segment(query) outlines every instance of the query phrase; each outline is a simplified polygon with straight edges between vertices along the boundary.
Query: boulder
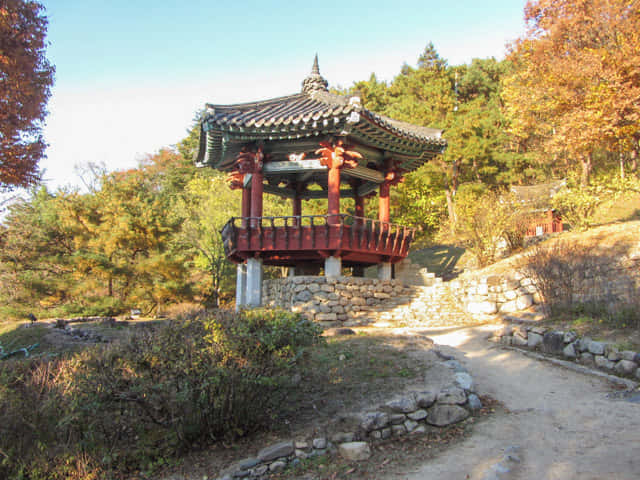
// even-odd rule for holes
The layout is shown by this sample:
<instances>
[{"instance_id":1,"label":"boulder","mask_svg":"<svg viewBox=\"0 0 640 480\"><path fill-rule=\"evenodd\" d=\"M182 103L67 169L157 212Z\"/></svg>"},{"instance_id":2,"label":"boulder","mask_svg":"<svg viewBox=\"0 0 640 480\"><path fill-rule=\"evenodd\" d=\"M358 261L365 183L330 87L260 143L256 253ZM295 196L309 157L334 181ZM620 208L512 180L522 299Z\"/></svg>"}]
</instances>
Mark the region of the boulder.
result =
<instances>
[{"instance_id":1,"label":"boulder","mask_svg":"<svg viewBox=\"0 0 640 480\"><path fill-rule=\"evenodd\" d=\"M487 301L472 301L467 304L467 312L474 314L493 314L497 312L497 307L495 302Z\"/></svg>"},{"instance_id":2,"label":"boulder","mask_svg":"<svg viewBox=\"0 0 640 480\"><path fill-rule=\"evenodd\" d=\"M594 355L603 355L605 351L605 344L601 342L593 341L592 341L587 345L587 350Z\"/></svg>"},{"instance_id":3,"label":"boulder","mask_svg":"<svg viewBox=\"0 0 640 480\"><path fill-rule=\"evenodd\" d=\"M279 458L288 456L294 453L294 441L286 441L272 445L261 450L258 454L258 459L262 462L268 462Z\"/></svg>"},{"instance_id":4,"label":"boulder","mask_svg":"<svg viewBox=\"0 0 640 480\"><path fill-rule=\"evenodd\" d=\"M385 404L385 408L389 409L391 412L398 413L409 413L414 411L418 408L415 396L413 395L408 395L393 400Z\"/></svg>"},{"instance_id":5,"label":"boulder","mask_svg":"<svg viewBox=\"0 0 640 480\"><path fill-rule=\"evenodd\" d=\"M513 313L518 311L517 302L515 299L513 300L507 301L501 304L499 310L502 313Z\"/></svg>"},{"instance_id":6,"label":"boulder","mask_svg":"<svg viewBox=\"0 0 640 480\"><path fill-rule=\"evenodd\" d=\"M272 472L279 472L285 469L287 465L287 463L283 461L275 461L269 465L269 471Z\"/></svg>"},{"instance_id":7,"label":"boulder","mask_svg":"<svg viewBox=\"0 0 640 480\"><path fill-rule=\"evenodd\" d=\"M569 331L564 333L564 343L572 343L577 339L577 335L576 333L572 331Z\"/></svg>"},{"instance_id":8,"label":"boulder","mask_svg":"<svg viewBox=\"0 0 640 480\"><path fill-rule=\"evenodd\" d=\"M584 337L580 339L579 339L576 344L577 349L579 352L583 352L588 351L588 347L591 342L592 341L590 337Z\"/></svg>"},{"instance_id":9,"label":"boulder","mask_svg":"<svg viewBox=\"0 0 640 480\"><path fill-rule=\"evenodd\" d=\"M633 374L638 367L636 363L632 361L623 359L618 362L615 366L615 371L620 374L629 375Z\"/></svg>"},{"instance_id":10,"label":"boulder","mask_svg":"<svg viewBox=\"0 0 640 480\"><path fill-rule=\"evenodd\" d=\"M260 463L261 463L260 459L255 457L251 457L246 459L245 459L238 462L238 467L242 470L248 470L254 467Z\"/></svg>"},{"instance_id":11,"label":"boulder","mask_svg":"<svg viewBox=\"0 0 640 480\"><path fill-rule=\"evenodd\" d=\"M419 423L413 420L409 420L409 419L404 422L405 429L406 427L407 432L412 432L414 429L418 427Z\"/></svg>"},{"instance_id":12,"label":"boulder","mask_svg":"<svg viewBox=\"0 0 640 480\"><path fill-rule=\"evenodd\" d=\"M457 387L448 387L440 392L437 397L437 404L458 405L464 404L467 400L466 394L461 388Z\"/></svg>"},{"instance_id":13,"label":"boulder","mask_svg":"<svg viewBox=\"0 0 640 480\"><path fill-rule=\"evenodd\" d=\"M528 333L527 328L523 325L518 325L514 327L514 335L520 336L521 338L526 339L527 339Z\"/></svg>"},{"instance_id":14,"label":"boulder","mask_svg":"<svg viewBox=\"0 0 640 480\"><path fill-rule=\"evenodd\" d=\"M543 352L558 355L562 354L565 346L564 339L564 332L550 331L545 333L543 337L542 348Z\"/></svg>"},{"instance_id":15,"label":"boulder","mask_svg":"<svg viewBox=\"0 0 640 480\"><path fill-rule=\"evenodd\" d=\"M481 409L482 407L482 403L478 396L477 395L472 393L468 397L468 405L472 412L473 411L477 411Z\"/></svg>"},{"instance_id":16,"label":"boulder","mask_svg":"<svg viewBox=\"0 0 640 480\"><path fill-rule=\"evenodd\" d=\"M365 415L360 424L360 428L366 432L368 432L385 427L389 424L390 418L388 414L383 412L373 412ZM314 446L314 448L320 448Z\"/></svg>"},{"instance_id":17,"label":"boulder","mask_svg":"<svg viewBox=\"0 0 640 480\"><path fill-rule=\"evenodd\" d=\"M574 345L573 343L570 344L563 348L563 356L566 358L573 359L577 356Z\"/></svg>"},{"instance_id":18,"label":"boulder","mask_svg":"<svg viewBox=\"0 0 640 480\"><path fill-rule=\"evenodd\" d=\"M458 372L454 374L456 384L461 388L466 391L474 391L475 387L473 379L469 373L463 372Z\"/></svg>"},{"instance_id":19,"label":"boulder","mask_svg":"<svg viewBox=\"0 0 640 480\"><path fill-rule=\"evenodd\" d=\"M397 413L395 414L391 414L389 417L391 425L392 424L399 424L403 423L406 419L406 415L401 413Z\"/></svg>"},{"instance_id":20,"label":"boulder","mask_svg":"<svg viewBox=\"0 0 640 480\"><path fill-rule=\"evenodd\" d=\"M416 404L417 402L418 407L423 408L428 408L435 403L437 396L434 392L425 391L415 393Z\"/></svg>"},{"instance_id":21,"label":"boulder","mask_svg":"<svg viewBox=\"0 0 640 480\"><path fill-rule=\"evenodd\" d=\"M407 414L407 416L410 420L417 421L425 419L428 415L427 411L422 409L419 409L414 412ZM405 424L406 426L406 421Z\"/></svg>"},{"instance_id":22,"label":"boulder","mask_svg":"<svg viewBox=\"0 0 640 480\"><path fill-rule=\"evenodd\" d=\"M523 337L519 335L515 335L512 337L506 337L508 338L512 338L511 344L515 346L524 347L528 346L528 339Z\"/></svg>"},{"instance_id":23,"label":"boulder","mask_svg":"<svg viewBox=\"0 0 640 480\"><path fill-rule=\"evenodd\" d=\"M585 365L589 366L594 364L594 355L588 352L582 352L580 356L580 362Z\"/></svg>"},{"instance_id":24,"label":"boulder","mask_svg":"<svg viewBox=\"0 0 640 480\"><path fill-rule=\"evenodd\" d=\"M312 444L314 449L319 449L321 450L326 448L327 446L327 442L326 438L322 437L320 437L312 440Z\"/></svg>"},{"instance_id":25,"label":"boulder","mask_svg":"<svg viewBox=\"0 0 640 480\"><path fill-rule=\"evenodd\" d=\"M543 337L541 334L530 331L528 334L527 342L527 346L530 348L535 348L543 343Z\"/></svg>"},{"instance_id":26,"label":"boulder","mask_svg":"<svg viewBox=\"0 0 640 480\"><path fill-rule=\"evenodd\" d=\"M610 370L614 369L615 363L609 360L603 355L594 355L594 360L596 367L603 369Z\"/></svg>"},{"instance_id":27,"label":"boulder","mask_svg":"<svg viewBox=\"0 0 640 480\"><path fill-rule=\"evenodd\" d=\"M367 460L371 455L371 451L369 446L367 442L348 442L339 444L338 449L339 454L344 458L349 461L360 461Z\"/></svg>"},{"instance_id":28,"label":"boulder","mask_svg":"<svg viewBox=\"0 0 640 480\"><path fill-rule=\"evenodd\" d=\"M529 307L533 304L533 299L532 295L527 294L519 296L516 300L516 308L519 310L523 310Z\"/></svg>"},{"instance_id":29,"label":"boulder","mask_svg":"<svg viewBox=\"0 0 640 480\"><path fill-rule=\"evenodd\" d=\"M457 405L437 404L429 410L429 414L426 421L430 424L441 427L460 422L461 421L469 417L469 412L465 409Z\"/></svg>"}]
</instances>

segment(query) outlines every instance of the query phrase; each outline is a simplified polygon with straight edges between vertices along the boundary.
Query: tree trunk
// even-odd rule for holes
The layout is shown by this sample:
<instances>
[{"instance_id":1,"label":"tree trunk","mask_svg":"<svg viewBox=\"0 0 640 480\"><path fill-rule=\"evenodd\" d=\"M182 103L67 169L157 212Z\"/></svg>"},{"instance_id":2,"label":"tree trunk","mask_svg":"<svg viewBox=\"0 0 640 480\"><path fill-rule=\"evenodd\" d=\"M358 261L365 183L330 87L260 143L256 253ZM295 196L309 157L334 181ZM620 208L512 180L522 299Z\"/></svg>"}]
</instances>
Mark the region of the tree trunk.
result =
<instances>
[{"instance_id":1,"label":"tree trunk","mask_svg":"<svg viewBox=\"0 0 640 480\"><path fill-rule=\"evenodd\" d=\"M452 193L450 189L446 189L445 192L447 203L447 208L450 224L450 228L452 235L455 231L455 228L457 221Z\"/></svg>"},{"instance_id":2,"label":"tree trunk","mask_svg":"<svg viewBox=\"0 0 640 480\"><path fill-rule=\"evenodd\" d=\"M632 149L630 153L630 164L629 171L635 173L637 173L638 165L638 150L636 149Z\"/></svg>"},{"instance_id":3,"label":"tree trunk","mask_svg":"<svg viewBox=\"0 0 640 480\"><path fill-rule=\"evenodd\" d=\"M588 186L593 165L592 164L592 158L591 153L580 157L581 167L581 186Z\"/></svg>"},{"instance_id":4,"label":"tree trunk","mask_svg":"<svg viewBox=\"0 0 640 480\"><path fill-rule=\"evenodd\" d=\"M621 151L619 154L620 178L623 180L624 182L625 176L625 171L624 164L625 162L624 155Z\"/></svg>"},{"instance_id":5,"label":"tree trunk","mask_svg":"<svg viewBox=\"0 0 640 480\"><path fill-rule=\"evenodd\" d=\"M473 171L477 181L480 183L482 182L478 170L477 160L474 157L472 164Z\"/></svg>"}]
</instances>

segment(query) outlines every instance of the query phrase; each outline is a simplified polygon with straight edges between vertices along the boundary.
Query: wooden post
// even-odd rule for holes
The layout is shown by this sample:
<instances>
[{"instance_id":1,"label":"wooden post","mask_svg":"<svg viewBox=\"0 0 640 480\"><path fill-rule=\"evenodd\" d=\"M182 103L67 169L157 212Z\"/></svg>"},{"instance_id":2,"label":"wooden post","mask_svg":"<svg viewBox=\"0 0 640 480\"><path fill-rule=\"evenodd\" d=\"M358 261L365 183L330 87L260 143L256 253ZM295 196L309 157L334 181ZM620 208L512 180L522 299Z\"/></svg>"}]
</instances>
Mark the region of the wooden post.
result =
<instances>
[{"instance_id":1,"label":"wooden post","mask_svg":"<svg viewBox=\"0 0 640 480\"><path fill-rule=\"evenodd\" d=\"M292 207L292 215L298 218L294 218L293 223L294 226L300 226L301 224L299 217L301 216L302 199L296 192L296 196L292 199L293 203Z\"/></svg>"},{"instance_id":2,"label":"wooden post","mask_svg":"<svg viewBox=\"0 0 640 480\"><path fill-rule=\"evenodd\" d=\"M245 228L248 226L248 222L247 218L251 216L251 188L243 186L242 193L242 200L241 215L243 218L242 223L242 227Z\"/></svg>"},{"instance_id":3,"label":"wooden post","mask_svg":"<svg viewBox=\"0 0 640 480\"><path fill-rule=\"evenodd\" d=\"M262 217L263 203L263 175L262 171L256 171L252 174L251 185L251 200L250 204L251 212L251 217ZM258 218L254 218L251 222L251 227L257 227L259 222Z\"/></svg>"},{"instance_id":4,"label":"wooden post","mask_svg":"<svg viewBox=\"0 0 640 480\"><path fill-rule=\"evenodd\" d=\"M332 165L328 172L328 222L331 226L339 223L340 199L340 168Z\"/></svg>"},{"instance_id":5,"label":"wooden post","mask_svg":"<svg viewBox=\"0 0 640 480\"><path fill-rule=\"evenodd\" d=\"M379 221L388 223L390 220L390 183L386 181L380 184L379 197ZM386 226L382 225L381 228L386 228Z\"/></svg>"},{"instance_id":6,"label":"wooden post","mask_svg":"<svg viewBox=\"0 0 640 480\"><path fill-rule=\"evenodd\" d=\"M364 217L364 208L365 206L364 201L364 197L357 195L355 195L355 216L358 217ZM361 220L357 221L361 223Z\"/></svg>"}]
</instances>

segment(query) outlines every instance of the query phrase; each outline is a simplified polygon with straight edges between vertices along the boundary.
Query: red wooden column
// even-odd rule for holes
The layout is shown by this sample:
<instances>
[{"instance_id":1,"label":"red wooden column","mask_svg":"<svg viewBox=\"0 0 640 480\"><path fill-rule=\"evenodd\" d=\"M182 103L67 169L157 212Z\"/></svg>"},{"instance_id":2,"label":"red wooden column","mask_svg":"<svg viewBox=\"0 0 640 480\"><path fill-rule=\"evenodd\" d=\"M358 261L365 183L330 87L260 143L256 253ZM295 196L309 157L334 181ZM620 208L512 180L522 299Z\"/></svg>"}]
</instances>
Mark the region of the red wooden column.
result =
<instances>
[{"instance_id":1,"label":"red wooden column","mask_svg":"<svg viewBox=\"0 0 640 480\"><path fill-rule=\"evenodd\" d=\"M251 216L251 188L247 186L243 186L242 193L242 199L241 216L243 217L242 224L243 228L246 228L248 222L247 218Z\"/></svg>"},{"instance_id":2,"label":"red wooden column","mask_svg":"<svg viewBox=\"0 0 640 480\"><path fill-rule=\"evenodd\" d=\"M301 216L302 204L302 200L298 192L292 200L292 215L297 218L293 218L293 226L300 226L301 222L299 218Z\"/></svg>"},{"instance_id":3,"label":"red wooden column","mask_svg":"<svg viewBox=\"0 0 640 480\"><path fill-rule=\"evenodd\" d=\"M388 223L390 220L390 182L386 181L380 184L379 191L379 221ZM382 225L382 228L386 229L386 226Z\"/></svg>"},{"instance_id":4,"label":"red wooden column","mask_svg":"<svg viewBox=\"0 0 640 480\"><path fill-rule=\"evenodd\" d=\"M255 217L262 217L263 207L263 182L262 163L263 155L261 150L258 150L254 155L254 162L252 170L251 187L251 199L250 203L251 211L251 217L254 217L251 222L251 227L257 227L260 221L260 220Z\"/></svg>"},{"instance_id":5,"label":"red wooden column","mask_svg":"<svg viewBox=\"0 0 640 480\"><path fill-rule=\"evenodd\" d=\"M341 139L335 143L325 142L320 142L321 148L315 152L322 155L320 160L321 164L328 168L328 220L329 224L338 224L340 221L339 215L340 211L340 168L353 168L358 165L358 159L362 158L361 154L356 151L350 151Z\"/></svg>"},{"instance_id":6,"label":"red wooden column","mask_svg":"<svg viewBox=\"0 0 640 480\"><path fill-rule=\"evenodd\" d=\"M340 202L340 169L338 166L332 165L328 173L328 224L339 224Z\"/></svg>"},{"instance_id":7,"label":"red wooden column","mask_svg":"<svg viewBox=\"0 0 640 480\"><path fill-rule=\"evenodd\" d=\"M357 195L355 195L355 216L358 217L364 217L364 209L365 205L364 201L364 197ZM356 221L361 222L361 219Z\"/></svg>"}]
</instances>

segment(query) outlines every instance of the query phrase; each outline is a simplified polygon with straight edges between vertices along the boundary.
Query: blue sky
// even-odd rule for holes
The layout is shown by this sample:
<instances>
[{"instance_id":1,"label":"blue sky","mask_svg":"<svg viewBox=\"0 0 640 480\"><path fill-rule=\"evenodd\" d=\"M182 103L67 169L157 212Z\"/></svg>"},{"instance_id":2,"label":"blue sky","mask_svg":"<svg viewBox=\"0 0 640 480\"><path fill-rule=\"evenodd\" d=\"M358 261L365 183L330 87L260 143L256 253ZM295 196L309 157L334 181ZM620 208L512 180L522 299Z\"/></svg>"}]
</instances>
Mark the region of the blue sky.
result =
<instances>
[{"instance_id":1,"label":"blue sky","mask_svg":"<svg viewBox=\"0 0 640 480\"><path fill-rule=\"evenodd\" d=\"M44 162L45 181L51 188L80 184L73 167L91 162L104 163L111 170L133 167L145 153L152 153L183 138L195 112L207 102L222 103L257 100L298 92L317 51L322 75L334 86L349 86L375 72L379 77L390 81L405 63L413 65L429 40L451 65L466 63L473 58L503 57L506 43L524 33L523 14L524 0L458 0L454 2L412 1L324 1L320 2L252 1L94 0L43 0L49 19L48 56L57 69L45 135L50 146Z\"/></svg>"}]
</instances>

